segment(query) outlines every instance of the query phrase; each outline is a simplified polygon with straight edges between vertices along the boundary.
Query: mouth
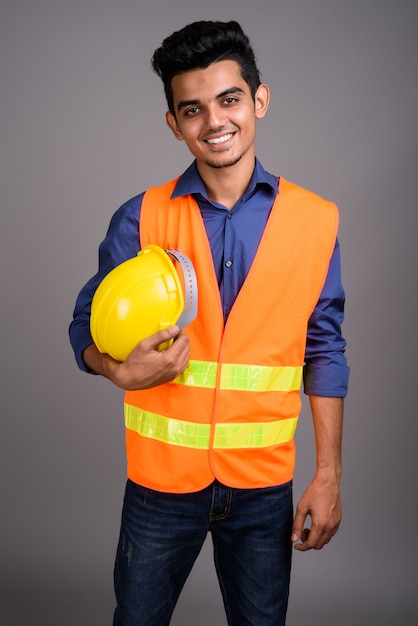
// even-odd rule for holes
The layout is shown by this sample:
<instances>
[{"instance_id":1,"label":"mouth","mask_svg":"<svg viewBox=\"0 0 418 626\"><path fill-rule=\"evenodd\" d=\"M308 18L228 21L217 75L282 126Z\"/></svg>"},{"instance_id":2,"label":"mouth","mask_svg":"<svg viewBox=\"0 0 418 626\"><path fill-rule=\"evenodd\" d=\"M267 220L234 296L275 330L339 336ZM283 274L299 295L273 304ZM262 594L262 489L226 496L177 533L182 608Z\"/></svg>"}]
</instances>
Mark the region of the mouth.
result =
<instances>
[{"instance_id":1,"label":"mouth","mask_svg":"<svg viewBox=\"0 0 418 626\"><path fill-rule=\"evenodd\" d=\"M212 138L206 139L206 142L211 145L217 145L224 144L230 140L233 136L234 133L228 133L221 136Z\"/></svg>"}]
</instances>

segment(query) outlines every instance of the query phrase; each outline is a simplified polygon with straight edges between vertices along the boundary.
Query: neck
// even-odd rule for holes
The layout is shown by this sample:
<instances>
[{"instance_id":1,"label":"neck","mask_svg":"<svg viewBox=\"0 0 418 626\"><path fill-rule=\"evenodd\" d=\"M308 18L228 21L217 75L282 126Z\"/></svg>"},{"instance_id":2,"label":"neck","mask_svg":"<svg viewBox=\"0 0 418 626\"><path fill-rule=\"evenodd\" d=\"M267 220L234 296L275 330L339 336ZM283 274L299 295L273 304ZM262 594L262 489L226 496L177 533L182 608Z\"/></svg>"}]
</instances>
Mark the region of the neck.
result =
<instances>
[{"instance_id":1,"label":"neck","mask_svg":"<svg viewBox=\"0 0 418 626\"><path fill-rule=\"evenodd\" d=\"M239 199L243 196L247 189L254 171L255 161L254 157L251 159L243 159L234 165L228 167L218 168L214 168L202 163L197 162L197 168L205 186L208 196L211 200L231 209Z\"/></svg>"}]
</instances>

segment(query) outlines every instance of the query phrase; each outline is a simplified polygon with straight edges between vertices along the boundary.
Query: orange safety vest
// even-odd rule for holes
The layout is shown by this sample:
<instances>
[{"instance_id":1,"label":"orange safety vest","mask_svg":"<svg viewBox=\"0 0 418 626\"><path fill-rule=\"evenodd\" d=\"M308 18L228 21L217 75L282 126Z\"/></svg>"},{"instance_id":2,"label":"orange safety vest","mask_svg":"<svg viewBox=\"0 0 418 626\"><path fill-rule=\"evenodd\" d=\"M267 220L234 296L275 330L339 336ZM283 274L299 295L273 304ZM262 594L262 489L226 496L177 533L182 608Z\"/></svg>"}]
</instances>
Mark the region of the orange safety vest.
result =
<instances>
[{"instance_id":1,"label":"orange safety vest","mask_svg":"<svg viewBox=\"0 0 418 626\"><path fill-rule=\"evenodd\" d=\"M125 413L128 477L135 482L156 490L177 493L193 492L204 488L216 478L228 486L240 488L268 487L286 482L293 477L295 458L294 434L301 405L300 392L308 321L324 285L337 234L338 212L335 205L281 178L276 199L252 265L224 326L220 296L209 243L198 204L191 195L170 200L176 181L146 191L141 207L140 228L140 245L156 244L164 248L177 248L190 258L195 268L199 293L198 316L185 330L190 339L191 353L187 370L172 382L147 390L127 391L125 397Z\"/></svg>"}]
</instances>

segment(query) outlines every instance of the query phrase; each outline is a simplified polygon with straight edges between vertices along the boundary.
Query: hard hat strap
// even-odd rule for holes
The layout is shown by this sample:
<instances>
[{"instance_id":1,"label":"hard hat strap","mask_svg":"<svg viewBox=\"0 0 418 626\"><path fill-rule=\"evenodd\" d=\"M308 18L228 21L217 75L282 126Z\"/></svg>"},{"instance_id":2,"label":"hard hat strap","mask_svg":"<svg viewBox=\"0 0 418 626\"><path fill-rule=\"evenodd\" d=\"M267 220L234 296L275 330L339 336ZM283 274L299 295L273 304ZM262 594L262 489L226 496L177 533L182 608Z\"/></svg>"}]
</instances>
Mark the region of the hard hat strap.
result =
<instances>
[{"instance_id":1,"label":"hard hat strap","mask_svg":"<svg viewBox=\"0 0 418 626\"><path fill-rule=\"evenodd\" d=\"M167 254L174 258L181 267L183 272L185 292L184 296L185 304L183 312L177 322L177 326L182 330L196 318L198 306L198 290L196 274L192 263L188 257L177 249L166 249Z\"/></svg>"}]
</instances>

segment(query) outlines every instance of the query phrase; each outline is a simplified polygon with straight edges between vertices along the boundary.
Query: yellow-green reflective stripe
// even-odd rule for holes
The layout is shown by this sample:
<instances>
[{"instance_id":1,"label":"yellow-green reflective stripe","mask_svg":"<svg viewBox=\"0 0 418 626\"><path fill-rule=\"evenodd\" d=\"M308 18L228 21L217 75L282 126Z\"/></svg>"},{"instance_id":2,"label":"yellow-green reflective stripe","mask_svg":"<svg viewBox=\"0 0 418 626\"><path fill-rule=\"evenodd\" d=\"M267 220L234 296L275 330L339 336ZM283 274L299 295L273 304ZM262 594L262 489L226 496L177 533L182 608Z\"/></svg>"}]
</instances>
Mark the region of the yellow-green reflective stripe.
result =
<instances>
[{"instance_id":1,"label":"yellow-green reflective stripe","mask_svg":"<svg viewBox=\"0 0 418 626\"><path fill-rule=\"evenodd\" d=\"M208 449L210 438L210 425L204 424L198 424L186 421L169 418L158 414L143 410L139 408L125 403L124 411L126 428L134 431L145 437L151 438L172 445L194 448Z\"/></svg>"},{"instance_id":2,"label":"yellow-green reflective stripe","mask_svg":"<svg viewBox=\"0 0 418 626\"><path fill-rule=\"evenodd\" d=\"M190 360L188 366L184 372L176 378L174 382L185 385L198 387L215 388L216 384L217 364L216 362L204 361Z\"/></svg>"},{"instance_id":3,"label":"yellow-green reflective stripe","mask_svg":"<svg viewBox=\"0 0 418 626\"><path fill-rule=\"evenodd\" d=\"M125 403L125 424L127 428L136 432L145 437L157 440L170 445L202 449L209 449L210 437L210 425L194 423L182 420L178 420L147 411ZM259 423L248 423L216 424L215 428L214 447L218 449L260 448L285 443L293 438L298 419L298 417L288 419Z\"/></svg>"},{"instance_id":4,"label":"yellow-green reflective stripe","mask_svg":"<svg viewBox=\"0 0 418 626\"><path fill-rule=\"evenodd\" d=\"M215 432L214 448L232 449L235 448L261 448L284 443L290 441L293 437L296 429L298 418L291 418L271 422L253 423L217 424Z\"/></svg>"},{"instance_id":5,"label":"yellow-green reflective stripe","mask_svg":"<svg viewBox=\"0 0 418 626\"><path fill-rule=\"evenodd\" d=\"M276 367L227 364L222 365L220 388L226 390L259 391L286 391L299 390L301 385L302 375L302 367L280 366Z\"/></svg>"},{"instance_id":6,"label":"yellow-green reflective stripe","mask_svg":"<svg viewBox=\"0 0 418 626\"><path fill-rule=\"evenodd\" d=\"M302 377L302 366L284 366L272 367L241 364L226 364L222 365L220 384L220 389L227 390L254 391L291 391L300 389ZM216 386L217 363L215 362L193 360L189 362L187 369L175 379L176 383L190 386L212 388Z\"/></svg>"}]
</instances>

